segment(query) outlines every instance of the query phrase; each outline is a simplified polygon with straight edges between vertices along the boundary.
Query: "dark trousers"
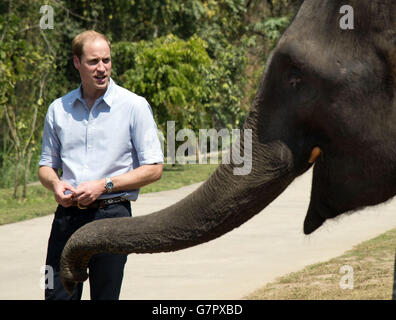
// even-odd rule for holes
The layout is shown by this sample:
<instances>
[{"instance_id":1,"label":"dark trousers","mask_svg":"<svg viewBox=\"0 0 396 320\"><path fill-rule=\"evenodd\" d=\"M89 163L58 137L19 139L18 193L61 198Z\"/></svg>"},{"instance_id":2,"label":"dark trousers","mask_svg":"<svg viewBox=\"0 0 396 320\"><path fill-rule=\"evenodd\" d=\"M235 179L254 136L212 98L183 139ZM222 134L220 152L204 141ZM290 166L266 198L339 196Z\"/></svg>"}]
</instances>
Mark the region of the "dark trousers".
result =
<instances>
[{"instance_id":1,"label":"dark trousers","mask_svg":"<svg viewBox=\"0 0 396 320\"><path fill-rule=\"evenodd\" d=\"M113 204L101 209L90 209L82 210L75 207L65 208L59 205L55 213L48 245L46 264L46 270L51 270L47 274L45 293L45 300L81 300L83 285L81 282L76 286L72 296L69 295L62 285L60 278L60 260L63 248L70 237L77 229L89 222L100 219L122 217L131 217L131 209L130 202L122 202L124 203ZM127 260L126 255L104 253L95 255L91 259L88 266L89 272L90 294L91 300L117 300L119 297L125 264Z\"/></svg>"}]
</instances>

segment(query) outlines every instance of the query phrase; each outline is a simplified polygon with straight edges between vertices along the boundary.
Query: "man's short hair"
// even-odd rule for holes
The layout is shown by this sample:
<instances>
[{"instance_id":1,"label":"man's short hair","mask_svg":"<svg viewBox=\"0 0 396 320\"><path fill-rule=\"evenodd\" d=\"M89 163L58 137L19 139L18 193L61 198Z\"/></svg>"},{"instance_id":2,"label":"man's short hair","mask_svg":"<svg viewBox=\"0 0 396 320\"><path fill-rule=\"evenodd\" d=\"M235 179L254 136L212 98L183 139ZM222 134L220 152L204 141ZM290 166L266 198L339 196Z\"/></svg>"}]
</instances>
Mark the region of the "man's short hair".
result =
<instances>
[{"instance_id":1,"label":"man's short hair","mask_svg":"<svg viewBox=\"0 0 396 320\"><path fill-rule=\"evenodd\" d=\"M73 39L72 44L72 54L76 56L77 56L80 60L83 53L83 47L84 45L87 41L91 41L97 39L97 38L105 40L110 48L111 48L110 43L106 36L93 30L88 30L79 34Z\"/></svg>"}]
</instances>

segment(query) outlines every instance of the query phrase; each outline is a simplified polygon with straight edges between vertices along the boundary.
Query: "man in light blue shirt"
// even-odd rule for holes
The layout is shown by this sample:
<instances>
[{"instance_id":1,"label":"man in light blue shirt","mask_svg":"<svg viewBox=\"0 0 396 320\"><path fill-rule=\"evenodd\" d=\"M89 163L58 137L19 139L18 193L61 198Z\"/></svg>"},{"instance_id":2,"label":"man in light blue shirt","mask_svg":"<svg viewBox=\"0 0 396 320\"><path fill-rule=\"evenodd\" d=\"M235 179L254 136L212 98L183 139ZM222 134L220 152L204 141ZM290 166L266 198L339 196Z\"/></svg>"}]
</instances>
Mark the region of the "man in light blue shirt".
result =
<instances>
[{"instance_id":1,"label":"man in light blue shirt","mask_svg":"<svg viewBox=\"0 0 396 320\"><path fill-rule=\"evenodd\" d=\"M60 282L59 267L61 252L71 234L84 224L97 219L114 217L131 216L130 200L137 200L139 188L159 179L162 173L163 155L157 133L157 128L148 102L143 98L117 85L111 78L111 65L110 44L105 36L94 31L87 31L80 34L73 40L72 47L74 64L81 76L81 86L55 101L48 108L44 127L41 158L39 164L39 179L44 186L54 192L55 199L59 205L56 211L49 241L46 264L54 269L54 288L46 288L45 295L46 299L81 299L82 283L70 298ZM90 262L89 270L90 277L91 299L118 299L120 291L126 255L95 255ZM63 174L59 178L60 168Z\"/></svg>"}]
</instances>

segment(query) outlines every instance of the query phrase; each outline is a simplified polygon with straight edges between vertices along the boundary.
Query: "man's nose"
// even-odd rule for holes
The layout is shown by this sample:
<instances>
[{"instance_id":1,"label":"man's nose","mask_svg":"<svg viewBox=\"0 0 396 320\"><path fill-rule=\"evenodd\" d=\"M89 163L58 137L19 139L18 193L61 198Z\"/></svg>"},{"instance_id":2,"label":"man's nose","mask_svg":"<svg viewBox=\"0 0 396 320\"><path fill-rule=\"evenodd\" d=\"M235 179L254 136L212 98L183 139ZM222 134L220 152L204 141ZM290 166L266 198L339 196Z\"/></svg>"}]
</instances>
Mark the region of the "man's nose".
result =
<instances>
[{"instance_id":1,"label":"man's nose","mask_svg":"<svg viewBox=\"0 0 396 320\"><path fill-rule=\"evenodd\" d=\"M99 61L97 69L98 71L105 72L105 70L104 63L101 61Z\"/></svg>"}]
</instances>

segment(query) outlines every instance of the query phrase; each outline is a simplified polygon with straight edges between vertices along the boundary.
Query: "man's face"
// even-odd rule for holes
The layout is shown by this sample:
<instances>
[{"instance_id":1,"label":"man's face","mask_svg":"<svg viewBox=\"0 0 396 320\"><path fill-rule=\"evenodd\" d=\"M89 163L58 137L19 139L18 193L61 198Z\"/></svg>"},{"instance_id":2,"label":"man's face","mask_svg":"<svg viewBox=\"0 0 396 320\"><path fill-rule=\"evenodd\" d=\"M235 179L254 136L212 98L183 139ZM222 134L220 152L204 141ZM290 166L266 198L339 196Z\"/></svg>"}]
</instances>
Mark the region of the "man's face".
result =
<instances>
[{"instance_id":1,"label":"man's face","mask_svg":"<svg viewBox=\"0 0 396 320\"><path fill-rule=\"evenodd\" d=\"M74 56L74 64L80 74L82 85L85 91L91 92L104 91L108 86L111 73L111 68L112 66L111 61L110 48L105 40L99 38L85 42L83 48L83 53L80 60L78 57Z\"/></svg>"}]
</instances>

